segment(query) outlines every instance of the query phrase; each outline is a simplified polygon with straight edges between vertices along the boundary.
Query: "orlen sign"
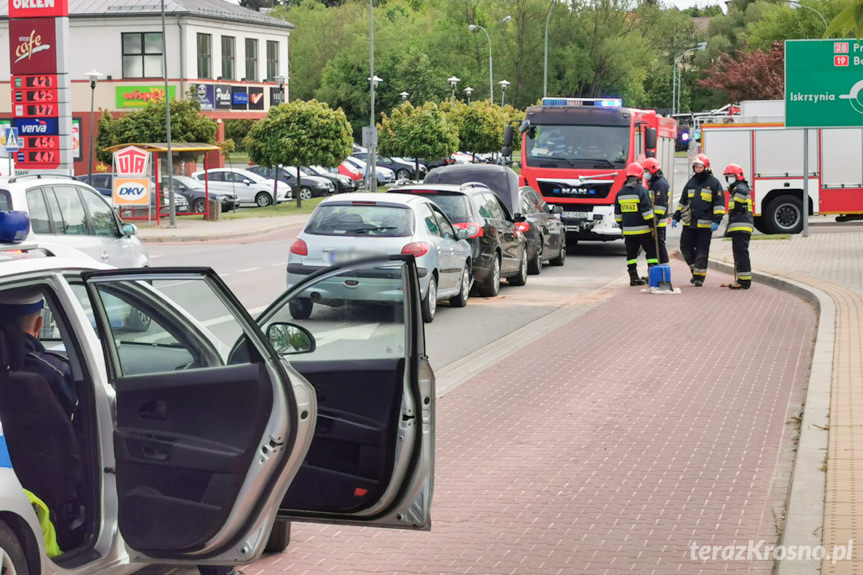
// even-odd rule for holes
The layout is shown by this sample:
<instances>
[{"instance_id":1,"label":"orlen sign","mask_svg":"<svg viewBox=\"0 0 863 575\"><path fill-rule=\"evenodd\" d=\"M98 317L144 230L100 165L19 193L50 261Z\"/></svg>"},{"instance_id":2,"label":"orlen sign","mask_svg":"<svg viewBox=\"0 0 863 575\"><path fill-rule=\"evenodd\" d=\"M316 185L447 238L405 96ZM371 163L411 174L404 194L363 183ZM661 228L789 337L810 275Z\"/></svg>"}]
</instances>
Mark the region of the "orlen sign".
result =
<instances>
[{"instance_id":1,"label":"orlen sign","mask_svg":"<svg viewBox=\"0 0 863 575\"><path fill-rule=\"evenodd\" d=\"M63 17L68 16L68 4L67 0L9 0L9 18L16 18L57 17Z\"/></svg>"},{"instance_id":2,"label":"orlen sign","mask_svg":"<svg viewBox=\"0 0 863 575\"><path fill-rule=\"evenodd\" d=\"M149 164L150 154L142 149L133 146L129 146L113 153L113 163L115 175L113 182L113 205L149 205L150 193Z\"/></svg>"}]
</instances>

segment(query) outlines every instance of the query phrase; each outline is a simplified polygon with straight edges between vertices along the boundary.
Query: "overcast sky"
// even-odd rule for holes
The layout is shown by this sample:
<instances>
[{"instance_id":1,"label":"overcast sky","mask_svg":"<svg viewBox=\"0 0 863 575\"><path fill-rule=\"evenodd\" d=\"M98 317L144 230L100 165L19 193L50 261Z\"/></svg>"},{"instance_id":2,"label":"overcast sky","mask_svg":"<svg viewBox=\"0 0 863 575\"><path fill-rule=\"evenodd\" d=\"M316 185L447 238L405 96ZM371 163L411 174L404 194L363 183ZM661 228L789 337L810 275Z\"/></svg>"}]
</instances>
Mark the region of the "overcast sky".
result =
<instances>
[{"instance_id":1,"label":"overcast sky","mask_svg":"<svg viewBox=\"0 0 863 575\"><path fill-rule=\"evenodd\" d=\"M724 3L716 0L665 0L663 3L675 6L682 9L688 8L696 6L701 8L714 5L718 5L724 8Z\"/></svg>"}]
</instances>

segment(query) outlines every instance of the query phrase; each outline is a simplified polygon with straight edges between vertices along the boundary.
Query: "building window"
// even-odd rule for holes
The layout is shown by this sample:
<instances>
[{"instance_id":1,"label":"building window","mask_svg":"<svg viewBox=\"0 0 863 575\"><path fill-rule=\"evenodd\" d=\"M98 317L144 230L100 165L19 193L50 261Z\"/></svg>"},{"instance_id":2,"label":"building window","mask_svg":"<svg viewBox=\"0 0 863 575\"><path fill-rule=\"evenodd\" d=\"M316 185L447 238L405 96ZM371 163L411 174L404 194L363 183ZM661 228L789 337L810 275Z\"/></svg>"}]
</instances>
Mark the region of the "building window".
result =
<instances>
[{"instance_id":1,"label":"building window","mask_svg":"<svg viewBox=\"0 0 863 575\"><path fill-rule=\"evenodd\" d=\"M212 78L212 38L211 34L197 33L197 78Z\"/></svg>"},{"instance_id":2,"label":"building window","mask_svg":"<svg viewBox=\"0 0 863 575\"><path fill-rule=\"evenodd\" d=\"M267 41L267 79L272 81L273 80L280 75L279 66L279 41Z\"/></svg>"},{"instance_id":3,"label":"building window","mask_svg":"<svg viewBox=\"0 0 863 575\"><path fill-rule=\"evenodd\" d=\"M248 81L258 81L257 68L257 60L258 56L257 45L257 39L247 38L245 41L245 79Z\"/></svg>"},{"instance_id":4,"label":"building window","mask_svg":"<svg viewBox=\"0 0 863 575\"><path fill-rule=\"evenodd\" d=\"M122 33L122 52L123 78L154 78L163 77L162 34L158 32L147 32L139 33Z\"/></svg>"},{"instance_id":5,"label":"building window","mask_svg":"<svg viewBox=\"0 0 863 575\"><path fill-rule=\"evenodd\" d=\"M221 36L222 54L222 78L228 80L235 80L235 38L228 36Z\"/></svg>"}]
</instances>

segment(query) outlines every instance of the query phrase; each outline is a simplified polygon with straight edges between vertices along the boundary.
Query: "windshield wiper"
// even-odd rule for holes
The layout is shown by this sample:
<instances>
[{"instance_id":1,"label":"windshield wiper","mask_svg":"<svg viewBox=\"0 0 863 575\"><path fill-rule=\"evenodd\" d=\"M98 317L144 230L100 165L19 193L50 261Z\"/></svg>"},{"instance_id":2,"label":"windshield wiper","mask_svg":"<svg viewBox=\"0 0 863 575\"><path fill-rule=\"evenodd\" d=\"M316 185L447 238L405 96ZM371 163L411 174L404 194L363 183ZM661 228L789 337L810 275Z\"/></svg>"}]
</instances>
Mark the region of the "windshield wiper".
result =
<instances>
[{"instance_id":1,"label":"windshield wiper","mask_svg":"<svg viewBox=\"0 0 863 575\"><path fill-rule=\"evenodd\" d=\"M364 226L366 227L361 227L350 230L351 232L356 233L363 233L379 231L384 231L397 229L397 226Z\"/></svg>"},{"instance_id":2,"label":"windshield wiper","mask_svg":"<svg viewBox=\"0 0 863 575\"><path fill-rule=\"evenodd\" d=\"M552 160L563 161L568 162L570 166L574 167L575 166L574 162L570 159L565 157L557 156L545 156L540 159L543 160ZM555 167L554 163L553 165L546 162L541 162L539 167Z\"/></svg>"}]
</instances>

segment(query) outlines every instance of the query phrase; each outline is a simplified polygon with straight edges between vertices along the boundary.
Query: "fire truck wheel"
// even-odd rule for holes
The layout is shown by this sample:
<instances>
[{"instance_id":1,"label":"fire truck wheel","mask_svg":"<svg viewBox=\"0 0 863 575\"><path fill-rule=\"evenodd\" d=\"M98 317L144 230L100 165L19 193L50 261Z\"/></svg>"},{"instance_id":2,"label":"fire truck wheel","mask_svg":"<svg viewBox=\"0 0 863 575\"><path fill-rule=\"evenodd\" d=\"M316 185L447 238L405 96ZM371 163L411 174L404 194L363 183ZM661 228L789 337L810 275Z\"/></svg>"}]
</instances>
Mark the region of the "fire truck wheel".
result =
<instances>
[{"instance_id":1,"label":"fire truck wheel","mask_svg":"<svg viewBox=\"0 0 863 575\"><path fill-rule=\"evenodd\" d=\"M766 208L765 215L767 226L772 233L777 234L782 234L799 233L802 229L803 225L802 218L802 200L788 194L772 199Z\"/></svg>"}]
</instances>

